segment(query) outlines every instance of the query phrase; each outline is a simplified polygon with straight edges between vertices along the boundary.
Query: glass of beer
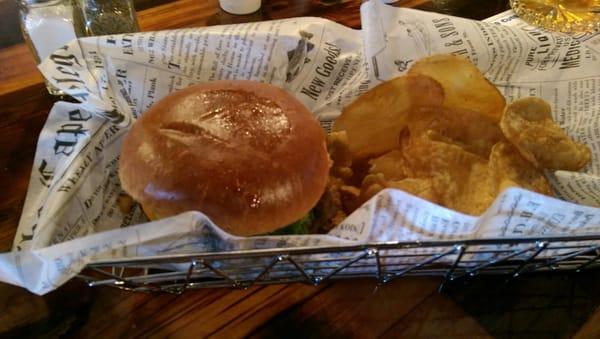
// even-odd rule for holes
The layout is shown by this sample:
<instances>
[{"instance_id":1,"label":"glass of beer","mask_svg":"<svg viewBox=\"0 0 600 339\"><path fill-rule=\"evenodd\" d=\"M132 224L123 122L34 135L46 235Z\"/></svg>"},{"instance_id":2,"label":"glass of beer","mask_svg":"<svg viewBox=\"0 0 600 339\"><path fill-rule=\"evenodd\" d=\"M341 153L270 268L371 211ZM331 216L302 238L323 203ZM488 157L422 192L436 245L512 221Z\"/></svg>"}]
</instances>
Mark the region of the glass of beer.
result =
<instances>
[{"instance_id":1,"label":"glass of beer","mask_svg":"<svg viewBox=\"0 0 600 339\"><path fill-rule=\"evenodd\" d=\"M569 33L594 32L600 30L600 0L510 0L511 6L517 15L531 24L545 29Z\"/></svg>"}]
</instances>

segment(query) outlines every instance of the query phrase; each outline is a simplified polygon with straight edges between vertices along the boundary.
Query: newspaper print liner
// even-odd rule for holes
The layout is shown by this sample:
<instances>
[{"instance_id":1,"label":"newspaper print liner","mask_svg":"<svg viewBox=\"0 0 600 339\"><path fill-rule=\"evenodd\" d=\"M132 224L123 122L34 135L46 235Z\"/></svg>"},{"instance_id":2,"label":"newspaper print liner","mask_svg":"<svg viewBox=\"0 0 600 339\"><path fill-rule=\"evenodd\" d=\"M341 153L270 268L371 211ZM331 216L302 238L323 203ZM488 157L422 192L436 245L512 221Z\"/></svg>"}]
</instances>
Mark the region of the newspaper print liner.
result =
<instances>
[{"instance_id":1,"label":"newspaper print liner","mask_svg":"<svg viewBox=\"0 0 600 339\"><path fill-rule=\"evenodd\" d=\"M600 62L597 55L576 40L521 27L513 29L493 24L406 9L391 8L372 0L361 7L362 31L353 30L321 18L303 18L236 25L86 38L74 41L54 53L39 66L51 83L82 102L78 104L56 102L40 135L26 202L12 252L0 255L0 280L24 287L37 294L47 293L72 277L87 264L103 259L158 254L299 246L326 246L381 241L456 240L479 238L600 233L600 209L570 203L518 189L509 189L499 196L486 213L479 217L466 216L396 190L383 190L327 235L288 236L240 238L225 233L199 212L192 212L142 225L146 220L139 208L124 216L115 205L120 191L117 166L121 139L135 119L146 109L166 94L194 83L219 79L249 79L269 82L288 90L316 114L327 130L345 104L381 81L403 74L414 61L431 53L453 53L469 57L502 92L508 100L529 95L541 96L552 104L556 119L570 135L590 145L594 154L593 163L586 167L585 173L551 173L553 185L561 195L579 203L598 205L599 140L600 94Z\"/></svg>"}]
</instances>

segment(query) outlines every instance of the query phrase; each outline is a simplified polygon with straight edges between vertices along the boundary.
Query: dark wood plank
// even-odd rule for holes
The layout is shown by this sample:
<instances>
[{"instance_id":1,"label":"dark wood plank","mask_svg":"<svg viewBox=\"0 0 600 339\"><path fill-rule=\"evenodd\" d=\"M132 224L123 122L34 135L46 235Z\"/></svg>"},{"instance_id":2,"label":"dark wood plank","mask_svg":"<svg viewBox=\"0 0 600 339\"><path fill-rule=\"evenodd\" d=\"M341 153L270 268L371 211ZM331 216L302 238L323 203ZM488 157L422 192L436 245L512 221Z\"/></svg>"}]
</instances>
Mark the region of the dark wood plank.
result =
<instances>
[{"instance_id":1,"label":"dark wood plank","mask_svg":"<svg viewBox=\"0 0 600 339\"><path fill-rule=\"evenodd\" d=\"M471 316L463 311L458 305L448 298L440 294L434 293L424 300L409 313L405 316L400 318L379 337L383 339L404 338L429 338L438 336L442 333L444 338L492 338L492 336Z\"/></svg>"},{"instance_id":2,"label":"dark wood plank","mask_svg":"<svg viewBox=\"0 0 600 339\"><path fill-rule=\"evenodd\" d=\"M283 337L304 338L310 337L337 338L347 337L364 338L373 338L382 334L398 320L410 313L427 298L437 293L439 278L407 278L394 281L388 285L378 287L373 280L341 281L329 288L303 303L293 307L282 313L252 333L252 337L279 338Z\"/></svg>"},{"instance_id":3,"label":"dark wood plank","mask_svg":"<svg viewBox=\"0 0 600 339\"><path fill-rule=\"evenodd\" d=\"M595 312L578 331L572 338L576 339L600 338L600 307L595 311Z\"/></svg>"},{"instance_id":4,"label":"dark wood plank","mask_svg":"<svg viewBox=\"0 0 600 339\"><path fill-rule=\"evenodd\" d=\"M0 115L2 119L0 126L0 167L3 179L0 183L0 250L5 251L10 250L24 201L34 156L38 135L42 128L49 110L55 99L46 92L43 82L21 90L0 96Z\"/></svg>"},{"instance_id":5,"label":"dark wood plank","mask_svg":"<svg viewBox=\"0 0 600 339\"><path fill-rule=\"evenodd\" d=\"M435 278L411 278L399 280L387 286L379 287L371 280L345 281L326 284L318 287L298 284L255 287L245 290L214 289L189 291L182 296L133 294L104 288L95 290L89 315L85 324L74 333L79 337L181 337L217 337L228 338L273 336L278 337L289 335L304 337L310 333L326 336L353 333L359 337L369 337L383 332L398 319L420 304L423 299L436 293L439 279Z\"/></svg>"},{"instance_id":6,"label":"dark wood plank","mask_svg":"<svg viewBox=\"0 0 600 339\"><path fill-rule=\"evenodd\" d=\"M0 95L8 94L29 87L41 84L43 83L43 78L41 74L38 70L34 59L28 47L24 44L18 44L13 46L0 50Z\"/></svg>"}]
</instances>

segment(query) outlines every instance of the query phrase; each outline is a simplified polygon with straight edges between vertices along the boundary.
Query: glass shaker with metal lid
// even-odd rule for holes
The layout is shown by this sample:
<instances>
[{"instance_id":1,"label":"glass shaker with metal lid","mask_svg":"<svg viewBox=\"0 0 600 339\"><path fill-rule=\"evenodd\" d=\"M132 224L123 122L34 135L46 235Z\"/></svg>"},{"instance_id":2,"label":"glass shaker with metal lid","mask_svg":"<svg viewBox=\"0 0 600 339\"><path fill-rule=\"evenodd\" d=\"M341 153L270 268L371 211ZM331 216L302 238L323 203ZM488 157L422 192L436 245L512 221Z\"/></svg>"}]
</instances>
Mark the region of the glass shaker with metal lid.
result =
<instances>
[{"instance_id":1,"label":"glass shaker with metal lid","mask_svg":"<svg viewBox=\"0 0 600 339\"><path fill-rule=\"evenodd\" d=\"M37 63L38 63L54 51L77 37L76 30L74 26L74 16L76 13L74 12L71 0L19 0L20 24L25 41L29 46L33 53Z\"/></svg>"},{"instance_id":2,"label":"glass shaker with metal lid","mask_svg":"<svg viewBox=\"0 0 600 339\"><path fill-rule=\"evenodd\" d=\"M38 64L56 50L77 37L77 30L74 24L76 20L77 13L72 4L71 0L19 0L18 4L20 17L20 24L23 36L32 53L37 64ZM61 94L60 91L47 84L48 89L51 94Z\"/></svg>"},{"instance_id":3,"label":"glass shaker with metal lid","mask_svg":"<svg viewBox=\"0 0 600 339\"><path fill-rule=\"evenodd\" d=\"M81 14L81 25L85 36L92 36L127 33L139 31L139 25L137 19L136 14L132 0L74 0L76 5L79 9Z\"/></svg>"}]
</instances>

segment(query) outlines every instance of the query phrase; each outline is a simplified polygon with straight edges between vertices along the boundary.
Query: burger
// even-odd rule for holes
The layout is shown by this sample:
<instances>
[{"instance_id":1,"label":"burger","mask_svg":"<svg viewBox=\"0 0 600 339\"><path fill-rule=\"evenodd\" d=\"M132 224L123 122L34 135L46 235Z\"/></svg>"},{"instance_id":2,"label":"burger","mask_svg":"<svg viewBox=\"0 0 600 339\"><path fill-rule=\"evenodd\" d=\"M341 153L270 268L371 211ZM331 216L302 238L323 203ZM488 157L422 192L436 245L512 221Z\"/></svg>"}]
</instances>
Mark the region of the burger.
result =
<instances>
[{"instance_id":1,"label":"burger","mask_svg":"<svg viewBox=\"0 0 600 339\"><path fill-rule=\"evenodd\" d=\"M142 208L151 221L192 210L204 213L217 225L231 234L246 236L276 232L291 225L304 227L307 217L326 191L330 163L326 143L326 136L318 121L306 107L286 91L265 83L235 80L231 81L214 81L191 86L168 95L155 104L134 123L123 142L120 159L119 177L123 188Z\"/></svg>"}]
</instances>

